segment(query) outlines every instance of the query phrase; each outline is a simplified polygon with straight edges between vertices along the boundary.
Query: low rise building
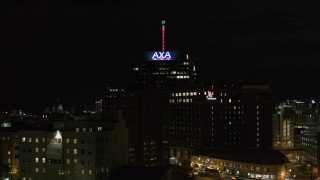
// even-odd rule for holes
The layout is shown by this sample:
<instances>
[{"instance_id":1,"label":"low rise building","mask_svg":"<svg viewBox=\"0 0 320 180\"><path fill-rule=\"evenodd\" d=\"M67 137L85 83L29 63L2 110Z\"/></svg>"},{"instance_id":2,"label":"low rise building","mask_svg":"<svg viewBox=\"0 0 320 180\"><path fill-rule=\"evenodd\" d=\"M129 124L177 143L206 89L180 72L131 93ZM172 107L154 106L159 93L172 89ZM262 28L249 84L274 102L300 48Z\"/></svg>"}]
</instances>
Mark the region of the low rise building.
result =
<instances>
[{"instance_id":1,"label":"low rise building","mask_svg":"<svg viewBox=\"0 0 320 180\"><path fill-rule=\"evenodd\" d=\"M278 151L272 150L257 150L250 149L232 150L215 150L209 149L211 150L198 150L194 151L191 160L191 165L192 167L201 171L205 171L209 169L214 169L226 174L244 178L259 179L267 179L284 180L286 171L286 164L290 162L283 154Z\"/></svg>"}]
</instances>

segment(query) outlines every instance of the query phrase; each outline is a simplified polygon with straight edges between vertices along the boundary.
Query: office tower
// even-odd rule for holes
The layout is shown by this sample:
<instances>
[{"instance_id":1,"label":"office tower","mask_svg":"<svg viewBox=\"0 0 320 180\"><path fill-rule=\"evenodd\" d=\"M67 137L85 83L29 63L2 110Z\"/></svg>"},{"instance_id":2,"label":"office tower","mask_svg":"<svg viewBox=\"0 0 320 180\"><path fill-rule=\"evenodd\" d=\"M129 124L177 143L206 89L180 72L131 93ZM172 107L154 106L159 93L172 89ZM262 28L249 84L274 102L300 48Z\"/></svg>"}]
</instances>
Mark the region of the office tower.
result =
<instances>
[{"instance_id":1,"label":"office tower","mask_svg":"<svg viewBox=\"0 0 320 180\"><path fill-rule=\"evenodd\" d=\"M133 82L133 84L137 86L141 86L144 88L171 88L175 86L189 86L193 84L196 80L196 75L195 66L193 62L188 59L187 55L178 52L172 51L161 52L154 51L156 52L150 52L146 53L146 60L140 62L135 65L130 69ZM169 56L165 59L158 57L160 53L168 54L166 55Z\"/></svg>"},{"instance_id":2,"label":"office tower","mask_svg":"<svg viewBox=\"0 0 320 180\"><path fill-rule=\"evenodd\" d=\"M273 115L273 148L283 150L287 153L289 158L293 161L310 166L317 170L319 172L319 144L320 118L319 114L320 110L320 104L314 100L288 100L284 102L279 103L276 107L275 112Z\"/></svg>"},{"instance_id":3,"label":"office tower","mask_svg":"<svg viewBox=\"0 0 320 180\"><path fill-rule=\"evenodd\" d=\"M257 84L249 85L238 81L227 82L204 83L198 80L195 65L188 55L179 52L163 50L159 51L147 52L144 58L130 69L131 75L128 84L121 88L108 88L104 100L103 110L114 109L124 109L124 116L127 120L129 131L129 164L140 166L154 166L172 163L188 165L193 150L197 148L208 147L235 148L271 148L272 144L271 124L272 106L272 92L270 86Z\"/></svg>"}]
</instances>

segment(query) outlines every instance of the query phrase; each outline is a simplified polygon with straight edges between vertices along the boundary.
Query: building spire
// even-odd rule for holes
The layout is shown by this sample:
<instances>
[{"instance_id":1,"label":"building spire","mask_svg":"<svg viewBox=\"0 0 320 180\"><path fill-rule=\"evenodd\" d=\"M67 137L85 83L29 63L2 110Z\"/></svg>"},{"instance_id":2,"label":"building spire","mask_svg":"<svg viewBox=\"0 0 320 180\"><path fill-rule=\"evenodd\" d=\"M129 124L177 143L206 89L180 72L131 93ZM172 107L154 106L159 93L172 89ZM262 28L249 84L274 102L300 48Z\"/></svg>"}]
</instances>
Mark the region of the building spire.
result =
<instances>
[{"instance_id":1,"label":"building spire","mask_svg":"<svg viewBox=\"0 0 320 180\"><path fill-rule=\"evenodd\" d=\"M165 26L166 20L161 20L162 28L162 51L165 51Z\"/></svg>"}]
</instances>

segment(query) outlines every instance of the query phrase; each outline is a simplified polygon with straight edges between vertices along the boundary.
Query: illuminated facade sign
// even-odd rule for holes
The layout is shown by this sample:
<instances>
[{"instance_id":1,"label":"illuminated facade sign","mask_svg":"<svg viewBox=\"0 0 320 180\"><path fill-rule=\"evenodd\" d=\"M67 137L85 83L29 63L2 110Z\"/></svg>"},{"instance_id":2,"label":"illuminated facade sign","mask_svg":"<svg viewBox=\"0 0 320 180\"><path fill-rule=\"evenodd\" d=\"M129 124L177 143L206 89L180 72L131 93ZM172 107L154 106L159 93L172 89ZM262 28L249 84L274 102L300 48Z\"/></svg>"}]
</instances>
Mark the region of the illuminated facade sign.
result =
<instances>
[{"instance_id":1,"label":"illuminated facade sign","mask_svg":"<svg viewBox=\"0 0 320 180\"><path fill-rule=\"evenodd\" d=\"M148 60L175 60L177 56L177 53L174 51L154 51L152 52L148 52L146 53L147 59Z\"/></svg>"},{"instance_id":2,"label":"illuminated facade sign","mask_svg":"<svg viewBox=\"0 0 320 180\"><path fill-rule=\"evenodd\" d=\"M214 97L214 92L210 91L207 91L207 95L206 96L207 100L216 100L216 97Z\"/></svg>"}]
</instances>

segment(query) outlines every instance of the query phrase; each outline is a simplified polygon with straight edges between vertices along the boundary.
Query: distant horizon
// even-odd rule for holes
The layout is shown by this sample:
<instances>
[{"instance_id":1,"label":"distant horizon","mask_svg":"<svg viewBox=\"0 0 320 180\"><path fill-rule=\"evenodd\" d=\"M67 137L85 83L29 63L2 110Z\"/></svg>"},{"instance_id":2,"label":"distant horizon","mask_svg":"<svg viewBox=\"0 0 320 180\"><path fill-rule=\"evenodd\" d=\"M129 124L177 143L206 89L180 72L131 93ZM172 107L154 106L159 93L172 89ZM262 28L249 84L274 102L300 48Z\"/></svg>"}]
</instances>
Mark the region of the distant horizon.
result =
<instances>
[{"instance_id":1,"label":"distant horizon","mask_svg":"<svg viewBox=\"0 0 320 180\"><path fill-rule=\"evenodd\" d=\"M25 110L29 112L39 113L44 111L46 107L52 108L57 102L57 99L59 99L61 104L63 105L64 109L69 110L72 108L79 110L93 110L95 101L102 99L104 95L102 91L100 91L93 96L92 95L94 91L90 92L82 92L83 94L76 93L76 95L72 95L67 93L65 95L57 96L56 98L50 97L40 100L38 96L33 100L28 97L29 101L25 101L13 103L7 103L0 100L0 111L20 110ZM313 99L319 102L319 95L312 96L307 94L300 93L296 91L287 91L289 90L282 87L275 87L270 83L259 82L255 81L251 82L242 81L246 84L258 84L269 85L272 91L272 95L275 103L283 102L287 100L309 100ZM110 87L116 87L120 84L114 83L115 85L109 84ZM292 89L297 89L293 85ZM89 94L92 96L85 96ZM35 105L34 102L38 102ZM218 81L223 81L222 79ZM107 90L107 87L104 89ZM60 93L63 94L63 92ZM231 79L234 80L236 79ZM225 80L228 81L230 80Z\"/></svg>"}]
</instances>

